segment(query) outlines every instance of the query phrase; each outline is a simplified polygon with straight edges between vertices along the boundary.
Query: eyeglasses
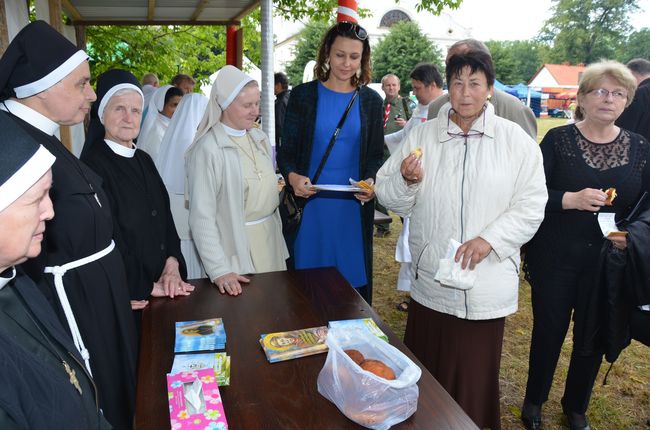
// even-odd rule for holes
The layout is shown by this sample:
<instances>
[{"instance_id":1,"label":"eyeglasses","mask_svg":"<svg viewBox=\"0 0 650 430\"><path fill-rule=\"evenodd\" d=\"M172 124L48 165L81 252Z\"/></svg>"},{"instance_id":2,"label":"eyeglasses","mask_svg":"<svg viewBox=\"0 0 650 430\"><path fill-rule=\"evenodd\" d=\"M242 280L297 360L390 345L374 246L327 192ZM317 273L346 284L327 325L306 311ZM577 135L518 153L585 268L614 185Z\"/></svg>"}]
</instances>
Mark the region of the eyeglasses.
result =
<instances>
[{"instance_id":1,"label":"eyeglasses","mask_svg":"<svg viewBox=\"0 0 650 430\"><path fill-rule=\"evenodd\" d=\"M606 89L602 88L597 88L588 92L599 99L607 99L610 94L614 100L620 101L627 99L627 93L620 91L610 91Z\"/></svg>"},{"instance_id":2,"label":"eyeglasses","mask_svg":"<svg viewBox=\"0 0 650 430\"><path fill-rule=\"evenodd\" d=\"M342 35L349 35L353 34L357 39L361 41L365 41L368 37L368 35L365 29L359 25L351 22L343 21L345 22L339 22L336 26L338 33Z\"/></svg>"},{"instance_id":3,"label":"eyeglasses","mask_svg":"<svg viewBox=\"0 0 650 430\"><path fill-rule=\"evenodd\" d=\"M484 136L484 131L480 131L471 129L466 133L463 132L459 133L454 133L450 131L451 122L453 121L451 117L455 110L451 108L448 114L448 119L447 134L451 137L459 137L463 138L476 137L480 137ZM486 107L484 106L479 115L483 116L482 121L482 129L485 130L485 111ZM455 123L455 121L454 124L459 125Z\"/></svg>"}]
</instances>

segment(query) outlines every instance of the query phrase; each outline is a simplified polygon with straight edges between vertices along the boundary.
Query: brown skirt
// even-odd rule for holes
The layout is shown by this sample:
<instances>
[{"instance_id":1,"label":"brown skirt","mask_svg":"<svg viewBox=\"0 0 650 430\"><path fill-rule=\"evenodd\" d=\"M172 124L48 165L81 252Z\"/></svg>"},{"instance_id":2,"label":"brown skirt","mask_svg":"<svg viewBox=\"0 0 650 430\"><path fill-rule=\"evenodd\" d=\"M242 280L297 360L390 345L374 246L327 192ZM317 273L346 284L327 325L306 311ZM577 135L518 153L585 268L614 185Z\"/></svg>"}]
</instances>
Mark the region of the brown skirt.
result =
<instances>
[{"instance_id":1,"label":"brown skirt","mask_svg":"<svg viewBox=\"0 0 650 430\"><path fill-rule=\"evenodd\" d=\"M432 310L418 303L412 299L409 305L407 324L404 341L407 346L425 366L475 423L480 428L500 430L499 374L505 318L500 318L489 320L467 320Z\"/></svg>"}]
</instances>

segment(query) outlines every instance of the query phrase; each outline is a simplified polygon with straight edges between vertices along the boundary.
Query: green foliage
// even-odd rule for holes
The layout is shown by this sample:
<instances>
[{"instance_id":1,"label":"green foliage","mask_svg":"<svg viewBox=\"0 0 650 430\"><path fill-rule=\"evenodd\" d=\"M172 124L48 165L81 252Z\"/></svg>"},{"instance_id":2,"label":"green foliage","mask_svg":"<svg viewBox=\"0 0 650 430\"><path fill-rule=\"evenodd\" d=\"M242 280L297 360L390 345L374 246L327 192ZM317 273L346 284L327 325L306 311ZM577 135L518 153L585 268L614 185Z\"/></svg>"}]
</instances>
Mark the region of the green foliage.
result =
<instances>
[{"instance_id":1,"label":"green foliage","mask_svg":"<svg viewBox=\"0 0 650 430\"><path fill-rule=\"evenodd\" d=\"M91 71L93 80L103 72L115 68L127 69L140 79L147 72L155 73L159 78L161 83L168 83L176 73L184 73L192 76L200 83L207 83L210 75L225 65L225 46L226 42L225 27L221 26L90 26L86 28L87 51L91 57ZM261 65L261 53L260 14L259 9L243 19L242 24L244 39L244 55L257 65Z\"/></svg>"},{"instance_id":2,"label":"green foliage","mask_svg":"<svg viewBox=\"0 0 650 430\"><path fill-rule=\"evenodd\" d=\"M324 22L330 20L334 16L334 12L338 5L337 0L276 0L273 2L274 14L289 20L296 20L306 18L311 20ZM438 15L445 6L454 9L458 8L463 0L419 0L415 7L419 11L428 11ZM358 11L362 17L368 12L361 9ZM400 0L395 0L396 4Z\"/></svg>"},{"instance_id":3,"label":"green foliage","mask_svg":"<svg viewBox=\"0 0 650 430\"><path fill-rule=\"evenodd\" d=\"M306 25L298 37L298 41L294 49L294 58L287 67L286 72L292 87L302 83L304 69L307 63L311 60L316 60L321 40L324 35L331 25L331 23L320 21L312 21Z\"/></svg>"},{"instance_id":4,"label":"green foliage","mask_svg":"<svg viewBox=\"0 0 650 430\"><path fill-rule=\"evenodd\" d=\"M377 43L372 52L373 76L373 82L379 82L384 75L392 73L398 76L401 82L401 94L408 94L411 90L410 73L417 64L423 62L434 63L442 73L442 55L440 51L422 32L416 22L401 21L391 27L387 36Z\"/></svg>"},{"instance_id":5,"label":"green foliage","mask_svg":"<svg viewBox=\"0 0 650 430\"><path fill-rule=\"evenodd\" d=\"M650 61L650 28L644 28L630 34L627 42L623 48L622 53L618 58L621 62L626 62L632 59L639 58L644 58Z\"/></svg>"},{"instance_id":6,"label":"green foliage","mask_svg":"<svg viewBox=\"0 0 650 430\"><path fill-rule=\"evenodd\" d=\"M631 29L628 18L630 14L638 9L638 0L553 0L553 15L545 23L538 38L552 45L549 61L557 63L568 62L573 64L582 63L588 64L597 61L602 58L616 58L622 47Z\"/></svg>"},{"instance_id":7,"label":"green foliage","mask_svg":"<svg viewBox=\"0 0 650 430\"><path fill-rule=\"evenodd\" d=\"M91 58L90 62L93 79L105 71L115 68L127 69L140 79L146 72L153 72L159 77L161 84L169 82L176 73L185 73L194 77L197 81L206 82L209 75L225 64L225 27L207 26L135 26L131 27L115 26L87 26L87 50Z\"/></svg>"},{"instance_id":8,"label":"green foliage","mask_svg":"<svg viewBox=\"0 0 650 430\"><path fill-rule=\"evenodd\" d=\"M520 40L516 41L488 41L486 44L491 52L497 79L507 85L513 85L522 82L527 83L534 75L538 68L542 65L549 52L549 48L544 44L538 41Z\"/></svg>"}]
</instances>

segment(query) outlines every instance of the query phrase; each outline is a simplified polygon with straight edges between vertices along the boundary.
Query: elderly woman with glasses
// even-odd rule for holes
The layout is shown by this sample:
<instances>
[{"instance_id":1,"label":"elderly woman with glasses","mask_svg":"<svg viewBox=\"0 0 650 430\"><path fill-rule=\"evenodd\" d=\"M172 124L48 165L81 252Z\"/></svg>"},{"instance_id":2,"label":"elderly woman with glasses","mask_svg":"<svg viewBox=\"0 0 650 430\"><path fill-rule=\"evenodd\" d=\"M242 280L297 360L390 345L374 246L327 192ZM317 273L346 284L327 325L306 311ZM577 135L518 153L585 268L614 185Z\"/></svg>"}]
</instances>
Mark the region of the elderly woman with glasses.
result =
<instances>
[{"instance_id":1,"label":"elderly woman with glasses","mask_svg":"<svg viewBox=\"0 0 650 430\"><path fill-rule=\"evenodd\" d=\"M579 122L551 129L541 143L549 197L544 221L527 249L526 273L532 287L533 329L531 344L528 380L522 415L525 426L530 429L541 428L541 405L547 400L561 348L572 316L575 322L573 330L574 346L561 405L572 429L586 429L590 428L585 414L603 353L578 351L583 339L583 318L588 309L589 296L597 283L597 269L602 245L608 240L618 250L624 251L628 245L626 236L605 237L599 226L600 214L606 212L626 215L629 209L650 186L649 145L645 138L615 126L615 121L633 99L636 86L634 76L620 63L608 61L591 65L584 70L578 91ZM617 197L612 201L604 190L616 188Z\"/></svg>"},{"instance_id":2,"label":"elderly woman with glasses","mask_svg":"<svg viewBox=\"0 0 650 430\"><path fill-rule=\"evenodd\" d=\"M321 43L315 68L316 80L300 85L293 89L286 111L283 139L277 158L280 171L296 195L307 199L300 226L296 234L286 238L296 269L335 266L352 286L370 303L372 298L372 234L375 205L366 203L375 198L373 191L352 193L314 190L312 182L322 163L322 170L317 180L318 184L349 184L349 179L364 179L371 183L382 162L383 148L382 100L377 93L365 86L371 80L370 47L367 33L361 26L348 22L340 22L328 30ZM349 111L337 136L335 131L348 107ZM326 151L334 139L330 152Z\"/></svg>"},{"instance_id":3,"label":"elderly woman with glasses","mask_svg":"<svg viewBox=\"0 0 650 430\"><path fill-rule=\"evenodd\" d=\"M394 152L378 173L376 190L379 201L399 215L410 218L409 248L413 257L411 299L404 342L480 428L500 429L499 372L505 317L516 311L518 302L520 247L533 236L542 221L547 198L541 153L535 141L515 123L496 116L489 100L494 85L494 69L490 56L484 52L471 51L450 57L446 71L450 101L441 108L436 118L413 129L398 151Z\"/></svg>"}]
</instances>

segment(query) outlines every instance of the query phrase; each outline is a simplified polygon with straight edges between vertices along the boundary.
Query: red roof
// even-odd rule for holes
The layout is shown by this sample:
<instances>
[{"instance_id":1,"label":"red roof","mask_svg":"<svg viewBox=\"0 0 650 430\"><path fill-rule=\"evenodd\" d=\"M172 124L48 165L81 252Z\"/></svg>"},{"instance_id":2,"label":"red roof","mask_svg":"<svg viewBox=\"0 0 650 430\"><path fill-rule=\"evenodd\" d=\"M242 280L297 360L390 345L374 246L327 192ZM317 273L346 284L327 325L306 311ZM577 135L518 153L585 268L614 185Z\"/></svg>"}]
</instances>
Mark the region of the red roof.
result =
<instances>
[{"instance_id":1,"label":"red roof","mask_svg":"<svg viewBox=\"0 0 650 430\"><path fill-rule=\"evenodd\" d=\"M578 86L580 77L585 68L584 64L575 66L559 64L544 64L537 72L531 81L537 76L542 69L546 68L556 81L558 85L565 86Z\"/></svg>"}]
</instances>

